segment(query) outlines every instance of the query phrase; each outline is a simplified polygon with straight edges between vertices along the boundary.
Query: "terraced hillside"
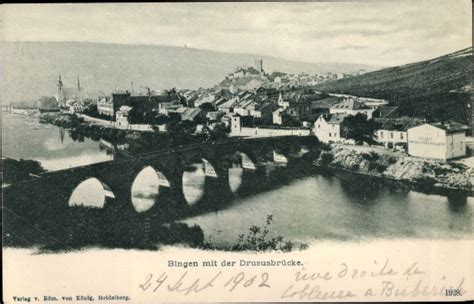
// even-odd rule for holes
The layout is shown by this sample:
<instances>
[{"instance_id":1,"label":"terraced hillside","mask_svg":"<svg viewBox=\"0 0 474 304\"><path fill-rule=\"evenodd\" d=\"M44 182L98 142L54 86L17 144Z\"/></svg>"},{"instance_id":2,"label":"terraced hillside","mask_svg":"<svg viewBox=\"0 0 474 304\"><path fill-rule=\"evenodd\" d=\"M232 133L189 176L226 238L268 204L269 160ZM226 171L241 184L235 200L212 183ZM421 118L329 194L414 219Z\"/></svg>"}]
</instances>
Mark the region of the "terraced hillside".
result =
<instances>
[{"instance_id":1,"label":"terraced hillside","mask_svg":"<svg viewBox=\"0 0 474 304\"><path fill-rule=\"evenodd\" d=\"M384 69L362 75L318 85L316 88L323 91L386 99L392 103L399 106L402 114L410 116L425 118L429 120L443 120L450 119L471 125L471 107L470 103L472 70L472 57L473 49L471 47L430 60Z\"/></svg>"}]
</instances>

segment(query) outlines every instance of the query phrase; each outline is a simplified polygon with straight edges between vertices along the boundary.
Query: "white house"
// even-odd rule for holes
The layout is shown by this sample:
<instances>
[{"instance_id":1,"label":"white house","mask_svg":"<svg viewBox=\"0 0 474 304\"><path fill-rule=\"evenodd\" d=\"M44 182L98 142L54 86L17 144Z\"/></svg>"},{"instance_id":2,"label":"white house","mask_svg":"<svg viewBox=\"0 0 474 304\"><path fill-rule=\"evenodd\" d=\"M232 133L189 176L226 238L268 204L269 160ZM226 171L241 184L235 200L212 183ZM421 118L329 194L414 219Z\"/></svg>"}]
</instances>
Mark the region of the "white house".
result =
<instances>
[{"instance_id":1,"label":"white house","mask_svg":"<svg viewBox=\"0 0 474 304\"><path fill-rule=\"evenodd\" d=\"M341 141L342 137L341 133L343 121L347 114L328 114L322 115L315 121L314 126L313 132L317 137L319 141L327 143L332 142L337 142Z\"/></svg>"},{"instance_id":2,"label":"white house","mask_svg":"<svg viewBox=\"0 0 474 304\"><path fill-rule=\"evenodd\" d=\"M375 109L368 106L361 102L360 102L353 98L346 98L340 103L335 105L330 108L330 114L338 114L336 113L351 115L355 115L359 113L367 115L367 119L371 119L372 115L375 110Z\"/></svg>"},{"instance_id":3,"label":"white house","mask_svg":"<svg viewBox=\"0 0 474 304\"><path fill-rule=\"evenodd\" d=\"M272 112L272 123L278 125L282 125L283 123L283 112L286 110L283 108L279 108Z\"/></svg>"},{"instance_id":4,"label":"white house","mask_svg":"<svg viewBox=\"0 0 474 304\"><path fill-rule=\"evenodd\" d=\"M71 100L67 102L67 106L69 107L69 112L70 114L81 113L84 111L85 106L79 101L77 101Z\"/></svg>"},{"instance_id":5,"label":"white house","mask_svg":"<svg viewBox=\"0 0 474 304\"><path fill-rule=\"evenodd\" d=\"M384 144L385 148L393 148L396 146L401 146L406 148L408 143L408 135L407 130L416 126L423 124L424 120L416 118L406 117L400 118L385 118L375 119L379 126L378 130L376 132L376 140L380 143Z\"/></svg>"},{"instance_id":6,"label":"white house","mask_svg":"<svg viewBox=\"0 0 474 304\"><path fill-rule=\"evenodd\" d=\"M431 158L445 160L453 158L465 156L466 154L466 144L465 133L469 128L469 127L453 121L447 121L440 123L428 123L408 129L408 154L417 157Z\"/></svg>"},{"instance_id":7,"label":"white house","mask_svg":"<svg viewBox=\"0 0 474 304\"><path fill-rule=\"evenodd\" d=\"M121 106L119 110L117 111L116 116L116 121L115 126L118 128L127 129L129 125L128 117L129 115L130 110L132 110L132 107L126 106Z\"/></svg>"}]
</instances>

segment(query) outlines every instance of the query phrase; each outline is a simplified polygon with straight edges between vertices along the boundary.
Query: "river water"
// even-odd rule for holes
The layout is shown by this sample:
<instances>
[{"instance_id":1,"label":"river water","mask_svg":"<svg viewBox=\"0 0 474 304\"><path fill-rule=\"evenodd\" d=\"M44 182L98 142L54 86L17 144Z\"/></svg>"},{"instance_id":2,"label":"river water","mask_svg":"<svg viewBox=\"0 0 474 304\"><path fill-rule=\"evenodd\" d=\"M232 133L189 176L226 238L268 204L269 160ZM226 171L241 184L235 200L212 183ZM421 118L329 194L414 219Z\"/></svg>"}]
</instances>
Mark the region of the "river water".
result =
<instances>
[{"instance_id":1,"label":"river water","mask_svg":"<svg viewBox=\"0 0 474 304\"><path fill-rule=\"evenodd\" d=\"M189 225L197 224L203 229L206 239L217 245L231 245L236 243L239 234L246 234L251 225L263 226L267 215L273 215L273 221L270 227L270 236L281 236L293 242L310 243L318 239L331 240L403 239L407 238L428 239L473 239L473 198L457 200L443 196L425 194L409 190L395 190L382 185L375 186L360 180L315 174L312 176L300 177L268 191L245 197L236 197L228 208L215 212L198 215L182 221ZM109 160L114 157L105 150L100 148L99 143L86 138L83 142L74 141L68 134L57 127L38 123L38 119L3 113L3 155L15 158L36 159L48 170L54 170ZM148 210L158 194L158 179L154 171L147 167L137 178L132 187L132 202L139 213ZM98 207L103 206L106 193L99 181L89 180L79 186L70 199L70 205L88 205ZM183 181L185 197L191 205L202 196L205 179L202 164L195 164L193 170L184 174ZM232 190L237 190L242 182L242 169L235 168L230 170L229 182Z\"/></svg>"},{"instance_id":2,"label":"river water","mask_svg":"<svg viewBox=\"0 0 474 304\"><path fill-rule=\"evenodd\" d=\"M39 161L45 170L57 170L105 161L113 159L113 155L100 148L98 143L86 138L81 142L73 140L66 130L52 125L40 124L37 117L30 117L2 112L2 155L16 159L31 159Z\"/></svg>"}]
</instances>

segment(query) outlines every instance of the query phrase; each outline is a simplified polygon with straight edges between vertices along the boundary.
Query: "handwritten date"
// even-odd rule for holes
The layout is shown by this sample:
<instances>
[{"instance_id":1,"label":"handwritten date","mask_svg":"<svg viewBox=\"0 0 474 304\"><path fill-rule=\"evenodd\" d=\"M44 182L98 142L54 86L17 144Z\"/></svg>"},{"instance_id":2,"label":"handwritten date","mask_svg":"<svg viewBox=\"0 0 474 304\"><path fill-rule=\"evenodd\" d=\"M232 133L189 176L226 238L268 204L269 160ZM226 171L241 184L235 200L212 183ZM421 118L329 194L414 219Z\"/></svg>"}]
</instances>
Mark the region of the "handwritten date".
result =
<instances>
[{"instance_id":1,"label":"handwritten date","mask_svg":"<svg viewBox=\"0 0 474 304\"><path fill-rule=\"evenodd\" d=\"M142 291L150 291L154 293L161 289L165 289L170 292L182 293L187 296L192 293L199 293L207 289L217 286L225 288L230 292L232 292L238 288L248 288L253 286L259 288L270 288L269 282L269 276L267 272L263 272L256 275L246 275L243 271L229 277L224 277L221 270L210 279L203 280L202 278L196 277L191 277L186 270L179 278L178 280L170 278L166 272L164 272L157 276L150 272L146 277L145 280L139 287Z\"/></svg>"}]
</instances>

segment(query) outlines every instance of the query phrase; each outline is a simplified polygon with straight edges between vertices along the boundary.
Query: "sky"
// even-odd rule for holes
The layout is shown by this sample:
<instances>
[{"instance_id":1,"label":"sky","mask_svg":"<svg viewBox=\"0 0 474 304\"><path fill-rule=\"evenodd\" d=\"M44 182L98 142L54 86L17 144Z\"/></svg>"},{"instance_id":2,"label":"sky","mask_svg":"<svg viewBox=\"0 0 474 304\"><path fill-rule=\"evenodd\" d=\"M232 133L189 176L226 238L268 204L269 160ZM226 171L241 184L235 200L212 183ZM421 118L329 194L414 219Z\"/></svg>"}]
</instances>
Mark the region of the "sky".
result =
<instances>
[{"instance_id":1,"label":"sky","mask_svg":"<svg viewBox=\"0 0 474 304\"><path fill-rule=\"evenodd\" d=\"M9 4L0 6L1 38L6 41L72 41L180 46L234 53L243 53L265 55L306 62L333 62L366 64L380 66L393 66L432 58L472 46L472 9L470 0L419 0L415 1L321 2L277 3L171 3L116 4Z\"/></svg>"}]
</instances>

